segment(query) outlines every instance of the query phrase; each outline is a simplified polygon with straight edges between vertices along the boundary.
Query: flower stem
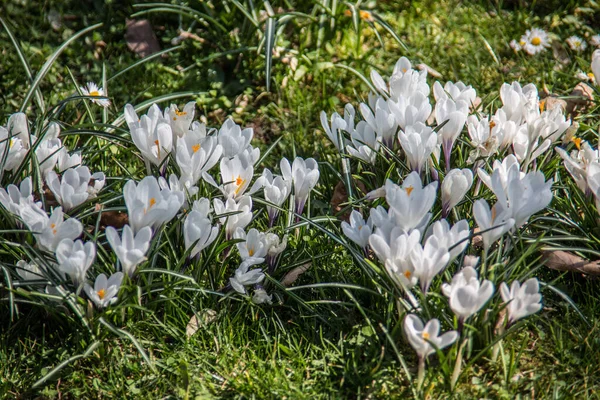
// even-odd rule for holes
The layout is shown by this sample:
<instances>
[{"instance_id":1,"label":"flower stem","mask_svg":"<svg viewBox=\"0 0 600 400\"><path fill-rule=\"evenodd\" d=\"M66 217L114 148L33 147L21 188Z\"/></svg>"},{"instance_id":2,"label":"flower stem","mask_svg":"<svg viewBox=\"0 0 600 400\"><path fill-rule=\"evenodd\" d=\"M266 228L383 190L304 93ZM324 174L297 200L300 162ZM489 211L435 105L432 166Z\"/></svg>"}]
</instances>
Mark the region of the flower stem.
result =
<instances>
[{"instance_id":1,"label":"flower stem","mask_svg":"<svg viewBox=\"0 0 600 400\"><path fill-rule=\"evenodd\" d=\"M424 380L425 366L425 357L419 356L418 365L418 375L417 386L417 390L420 390L422 386Z\"/></svg>"},{"instance_id":2,"label":"flower stem","mask_svg":"<svg viewBox=\"0 0 600 400\"><path fill-rule=\"evenodd\" d=\"M468 341L468 338L465 338L461 343L459 347L457 356L453 372L451 379L451 390L454 390L454 388L458 380L461 371L463 355L463 351L465 346Z\"/></svg>"}]
</instances>

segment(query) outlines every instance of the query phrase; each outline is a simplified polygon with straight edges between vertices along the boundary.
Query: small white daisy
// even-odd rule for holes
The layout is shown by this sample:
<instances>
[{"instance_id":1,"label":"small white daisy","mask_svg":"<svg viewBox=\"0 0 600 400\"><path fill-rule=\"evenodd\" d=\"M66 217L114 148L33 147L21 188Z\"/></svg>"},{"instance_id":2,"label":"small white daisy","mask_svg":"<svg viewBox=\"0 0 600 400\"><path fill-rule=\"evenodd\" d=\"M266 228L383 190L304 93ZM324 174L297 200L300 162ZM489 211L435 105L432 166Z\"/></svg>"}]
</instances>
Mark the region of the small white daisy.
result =
<instances>
[{"instance_id":1,"label":"small white daisy","mask_svg":"<svg viewBox=\"0 0 600 400\"><path fill-rule=\"evenodd\" d=\"M521 38L521 42L524 43L522 46L525 52L531 55L534 55L543 51L550 46L550 41L547 32L541 29L537 28L532 28L531 30L527 30L525 34Z\"/></svg>"},{"instance_id":2,"label":"small white daisy","mask_svg":"<svg viewBox=\"0 0 600 400\"><path fill-rule=\"evenodd\" d=\"M516 52L522 50L522 46L520 43L513 39L509 44L512 49Z\"/></svg>"},{"instance_id":3,"label":"small white daisy","mask_svg":"<svg viewBox=\"0 0 600 400\"><path fill-rule=\"evenodd\" d=\"M584 71L580 70L575 74L575 76L576 78L582 81L592 81L594 80L594 76L591 72L586 74Z\"/></svg>"},{"instance_id":4,"label":"small white daisy","mask_svg":"<svg viewBox=\"0 0 600 400\"><path fill-rule=\"evenodd\" d=\"M590 45L597 47L600 47L600 35L593 35L590 39L589 41Z\"/></svg>"},{"instance_id":5,"label":"small white daisy","mask_svg":"<svg viewBox=\"0 0 600 400\"><path fill-rule=\"evenodd\" d=\"M584 51L587 47L587 43L580 37L575 35L566 39L566 41L570 48L575 51L578 52Z\"/></svg>"},{"instance_id":6,"label":"small white daisy","mask_svg":"<svg viewBox=\"0 0 600 400\"><path fill-rule=\"evenodd\" d=\"M97 97L104 97L105 95L103 88L99 87L93 82L88 82L85 87L80 87L81 92L84 96ZM110 107L110 100L106 99L90 99L95 103L103 107Z\"/></svg>"}]
</instances>

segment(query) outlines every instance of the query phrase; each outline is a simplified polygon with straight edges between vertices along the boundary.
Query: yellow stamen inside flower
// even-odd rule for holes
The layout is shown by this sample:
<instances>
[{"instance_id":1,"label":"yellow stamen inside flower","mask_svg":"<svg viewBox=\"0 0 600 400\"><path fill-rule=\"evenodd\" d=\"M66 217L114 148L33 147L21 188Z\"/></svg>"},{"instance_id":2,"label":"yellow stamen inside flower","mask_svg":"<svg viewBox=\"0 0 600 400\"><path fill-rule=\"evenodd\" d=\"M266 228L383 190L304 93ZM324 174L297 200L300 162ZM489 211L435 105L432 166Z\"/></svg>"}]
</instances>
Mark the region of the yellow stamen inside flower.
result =
<instances>
[{"instance_id":1,"label":"yellow stamen inside flower","mask_svg":"<svg viewBox=\"0 0 600 400\"><path fill-rule=\"evenodd\" d=\"M183 111L175 110L175 114L178 116L183 116L187 115L187 112Z\"/></svg>"},{"instance_id":2,"label":"yellow stamen inside flower","mask_svg":"<svg viewBox=\"0 0 600 400\"><path fill-rule=\"evenodd\" d=\"M153 197L154 198L150 198L149 203L149 208L153 207L156 203L156 199Z\"/></svg>"},{"instance_id":3,"label":"yellow stamen inside flower","mask_svg":"<svg viewBox=\"0 0 600 400\"><path fill-rule=\"evenodd\" d=\"M413 274L409 271L405 271L403 275L408 279L410 279L410 278L412 275Z\"/></svg>"},{"instance_id":4,"label":"yellow stamen inside flower","mask_svg":"<svg viewBox=\"0 0 600 400\"><path fill-rule=\"evenodd\" d=\"M588 78L593 79L595 78L594 74L592 72L588 72L590 73L587 73Z\"/></svg>"},{"instance_id":5,"label":"yellow stamen inside flower","mask_svg":"<svg viewBox=\"0 0 600 400\"><path fill-rule=\"evenodd\" d=\"M249 256L252 257L254 253L254 249L250 248L248 251Z\"/></svg>"},{"instance_id":6,"label":"yellow stamen inside flower","mask_svg":"<svg viewBox=\"0 0 600 400\"><path fill-rule=\"evenodd\" d=\"M537 37L535 37L531 40L531 44L535 46L539 46L541 43L541 38Z\"/></svg>"},{"instance_id":7,"label":"yellow stamen inside flower","mask_svg":"<svg viewBox=\"0 0 600 400\"><path fill-rule=\"evenodd\" d=\"M173 120L176 121L177 119L177 117L173 117Z\"/></svg>"},{"instance_id":8,"label":"yellow stamen inside flower","mask_svg":"<svg viewBox=\"0 0 600 400\"><path fill-rule=\"evenodd\" d=\"M572 141L574 143L578 150L581 150L581 146L582 140L581 138L573 138Z\"/></svg>"},{"instance_id":9,"label":"yellow stamen inside flower","mask_svg":"<svg viewBox=\"0 0 600 400\"><path fill-rule=\"evenodd\" d=\"M52 230L52 232L55 236L57 233L56 224L52 223L51 225L50 223L50 227Z\"/></svg>"},{"instance_id":10,"label":"yellow stamen inside flower","mask_svg":"<svg viewBox=\"0 0 600 400\"><path fill-rule=\"evenodd\" d=\"M160 159L160 149L159 140L155 140L155 142L154 142L157 147L157 154Z\"/></svg>"},{"instance_id":11,"label":"yellow stamen inside flower","mask_svg":"<svg viewBox=\"0 0 600 400\"><path fill-rule=\"evenodd\" d=\"M200 144L196 144L192 146L192 149L195 154L200 148L201 147Z\"/></svg>"},{"instance_id":12,"label":"yellow stamen inside flower","mask_svg":"<svg viewBox=\"0 0 600 400\"><path fill-rule=\"evenodd\" d=\"M236 196L237 195L241 189L244 184L245 184L246 180L244 179L239 175L238 176L235 180L235 184L237 187L235 191Z\"/></svg>"},{"instance_id":13,"label":"yellow stamen inside flower","mask_svg":"<svg viewBox=\"0 0 600 400\"><path fill-rule=\"evenodd\" d=\"M91 91L90 93L89 91L89 96L96 96L94 97L100 96L100 95L99 91Z\"/></svg>"},{"instance_id":14,"label":"yellow stamen inside flower","mask_svg":"<svg viewBox=\"0 0 600 400\"><path fill-rule=\"evenodd\" d=\"M543 112L545 108L546 104L546 99L542 99L544 100L540 100L539 104L540 112Z\"/></svg>"},{"instance_id":15,"label":"yellow stamen inside flower","mask_svg":"<svg viewBox=\"0 0 600 400\"><path fill-rule=\"evenodd\" d=\"M407 69L406 68L402 68L402 72L405 73L407 72Z\"/></svg>"},{"instance_id":16,"label":"yellow stamen inside flower","mask_svg":"<svg viewBox=\"0 0 600 400\"><path fill-rule=\"evenodd\" d=\"M422 338L426 340L429 340L430 336L428 332L423 332L422 334Z\"/></svg>"},{"instance_id":17,"label":"yellow stamen inside flower","mask_svg":"<svg viewBox=\"0 0 600 400\"><path fill-rule=\"evenodd\" d=\"M489 125L490 131L496 126L496 122L492 120L493 121L490 121Z\"/></svg>"},{"instance_id":18,"label":"yellow stamen inside flower","mask_svg":"<svg viewBox=\"0 0 600 400\"><path fill-rule=\"evenodd\" d=\"M104 289L100 289L97 293L98 296L101 300L104 299L105 295L105 291Z\"/></svg>"},{"instance_id":19,"label":"yellow stamen inside flower","mask_svg":"<svg viewBox=\"0 0 600 400\"><path fill-rule=\"evenodd\" d=\"M371 12L363 10L362 9L359 13L361 19L368 21L373 21L373 18Z\"/></svg>"},{"instance_id":20,"label":"yellow stamen inside flower","mask_svg":"<svg viewBox=\"0 0 600 400\"><path fill-rule=\"evenodd\" d=\"M405 188L405 190L408 196L410 196L412 192L414 189L414 187L412 186L407 186L409 187Z\"/></svg>"},{"instance_id":21,"label":"yellow stamen inside flower","mask_svg":"<svg viewBox=\"0 0 600 400\"><path fill-rule=\"evenodd\" d=\"M14 144L14 139L11 138L9 144L9 148L12 148Z\"/></svg>"}]
</instances>

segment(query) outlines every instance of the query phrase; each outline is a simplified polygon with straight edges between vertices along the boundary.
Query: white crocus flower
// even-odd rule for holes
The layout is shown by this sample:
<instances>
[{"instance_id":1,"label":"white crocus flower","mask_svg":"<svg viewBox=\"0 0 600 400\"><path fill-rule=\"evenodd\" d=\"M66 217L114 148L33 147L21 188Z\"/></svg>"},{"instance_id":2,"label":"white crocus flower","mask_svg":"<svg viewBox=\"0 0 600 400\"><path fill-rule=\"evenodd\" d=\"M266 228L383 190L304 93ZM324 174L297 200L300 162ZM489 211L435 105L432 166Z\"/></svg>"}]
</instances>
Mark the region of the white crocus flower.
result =
<instances>
[{"instance_id":1,"label":"white crocus flower","mask_svg":"<svg viewBox=\"0 0 600 400\"><path fill-rule=\"evenodd\" d=\"M438 319L433 319L429 321L424 325L420 318L413 314L408 314L404 320L404 330L408 340L420 359L424 359L430 355L435 353L436 349L443 349L456 341L458 337L457 331L450 331L440 335L440 324Z\"/></svg>"},{"instance_id":2,"label":"white crocus flower","mask_svg":"<svg viewBox=\"0 0 600 400\"><path fill-rule=\"evenodd\" d=\"M264 262L269 250L270 244L265 233L260 232L253 228L249 230L247 234L243 229L238 227L234 234L234 238L237 239L244 240L242 242L236 243L242 261L250 265L260 264Z\"/></svg>"},{"instance_id":3,"label":"white crocus flower","mask_svg":"<svg viewBox=\"0 0 600 400\"><path fill-rule=\"evenodd\" d=\"M237 201L231 197L226 199L224 202L219 199L214 199L213 204L216 216L218 217L222 214L229 214L224 217L220 217L220 223L225 226L226 238L230 240L238 227L243 229L251 222L252 216L252 198L246 195L241 197Z\"/></svg>"},{"instance_id":4,"label":"white crocus flower","mask_svg":"<svg viewBox=\"0 0 600 400\"><path fill-rule=\"evenodd\" d=\"M451 169L445 177L441 185L442 199L442 211L443 217L447 216L450 212L465 196L471 187L473 182L473 172L469 169Z\"/></svg>"},{"instance_id":5,"label":"white crocus flower","mask_svg":"<svg viewBox=\"0 0 600 400\"><path fill-rule=\"evenodd\" d=\"M451 283L442 285L442 291L445 296L449 298L450 307L459 318L463 322L482 308L487 303L494 293L494 286L492 282L488 280L479 281L477 271L471 267L465 267L454 276Z\"/></svg>"},{"instance_id":6,"label":"white crocus flower","mask_svg":"<svg viewBox=\"0 0 600 400\"><path fill-rule=\"evenodd\" d=\"M121 238L114 227L106 227L106 236L109 243L121 264L121 270L131 278L134 274L137 266L146 260L146 254L150 246L150 242L152 238L152 232L151 228L147 226L141 229L135 236L129 225L124 225Z\"/></svg>"},{"instance_id":7,"label":"white crocus flower","mask_svg":"<svg viewBox=\"0 0 600 400\"><path fill-rule=\"evenodd\" d=\"M48 127L47 131L43 139L32 139L32 143L38 140L41 141L36 146L35 152L39 165L40 170L45 178L49 171L53 170L57 163L62 147L62 143L58 136L60 132L60 126L56 123L51 123Z\"/></svg>"},{"instance_id":8,"label":"white crocus flower","mask_svg":"<svg viewBox=\"0 0 600 400\"><path fill-rule=\"evenodd\" d=\"M499 150L503 150L511 146L513 142L519 127L516 123L508 118L503 108L499 108L491 118L489 125L492 137L494 138L497 143Z\"/></svg>"},{"instance_id":9,"label":"white crocus flower","mask_svg":"<svg viewBox=\"0 0 600 400\"><path fill-rule=\"evenodd\" d=\"M2 165L2 169L6 171L12 171L18 168L21 164L27 152L27 150L19 136L11 134L5 127L0 126L0 164Z\"/></svg>"},{"instance_id":10,"label":"white crocus flower","mask_svg":"<svg viewBox=\"0 0 600 400\"><path fill-rule=\"evenodd\" d=\"M435 236L440 247L445 247L450 252L449 263L457 257L465 250L468 244L468 238L470 234L469 223L464 219L457 222L451 227L446 219L441 219L430 226L425 237Z\"/></svg>"},{"instance_id":11,"label":"white crocus flower","mask_svg":"<svg viewBox=\"0 0 600 400\"><path fill-rule=\"evenodd\" d=\"M184 239L186 250L192 249L189 255L190 258L195 256L200 253L203 249L209 246L217 237L219 230L219 226L212 226L212 222L208 215L208 210L210 205L208 199L202 199L201 203L195 203L195 208L187 216L184 222L183 231Z\"/></svg>"},{"instance_id":12,"label":"white crocus flower","mask_svg":"<svg viewBox=\"0 0 600 400\"><path fill-rule=\"evenodd\" d=\"M441 138L441 141L446 163L446 170L450 170L450 155L454 144L462 130L466 122L469 110L469 106L465 101L461 100L456 101L448 97L437 100L435 108L435 118L438 126L445 124L439 129L438 134Z\"/></svg>"},{"instance_id":13,"label":"white crocus flower","mask_svg":"<svg viewBox=\"0 0 600 400\"><path fill-rule=\"evenodd\" d=\"M421 122L417 122L416 124L406 127L405 129L398 132L398 138L408 160L411 170L420 174L423 170L437 145L438 137L431 127L427 126Z\"/></svg>"},{"instance_id":14,"label":"white crocus flower","mask_svg":"<svg viewBox=\"0 0 600 400\"><path fill-rule=\"evenodd\" d=\"M57 168L59 173L61 173L68 169L73 168L80 167L82 160L80 152L76 152L70 155L65 147L60 149L57 160Z\"/></svg>"},{"instance_id":15,"label":"white crocus flower","mask_svg":"<svg viewBox=\"0 0 600 400\"><path fill-rule=\"evenodd\" d=\"M341 227L344 234L347 237L359 246L364 249L367 247L373 228L372 222L370 217L366 222L358 211L353 210L349 218L350 223L344 221L341 223Z\"/></svg>"},{"instance_id":16,"label":"white crocus flower","mask_svg":"<svg viewBox=\"0 0 600 400\"><path fill-rule=\"evenodd\" d=\"M195 113L195 102L191 101L185 105L183 111L179 111L177 105L172 104L171 106L166 108L164 112L164 117L170 124L173 135L173 140L175 144L178 138L180 138L187 134L191 124L192 124Z\"/></svg>"},{"instance_id":17,"label":"white crocus flower","mask_svg":"<svg viewBox=\"0 0 600 400\"><path fill-rule=\"evenodd\" d=\"M25 149L29 149L35 141L35 136L30 136L29 130L28 128L26 115L21 112L11 114L8 120L6 128L10 136L19 139Z\"/></svg>"},{"instance_id":18,"label":"white crocus flower","mask_svg":"<svg viewBox=\"0 0 600 400\"><path fill-rule=\"evenodd\" d=\"M507 158L506 163L495 163L494 170L489 178L484 172L480 172L483 181L488 184L498 199L496 207L500 206L502 210L506 211L506 215L514 220L516 229L525 224L532 215L548 206L553 197L551 187L553 183L552 179L546 181L543 173L539 171L535 171L524 174L519 170L519 164Z\"/></svg>"},{"instance_id":19,"label":"white crocus flower","mask_svg":"<svg viewBox=\"0 0 600 400\"><path fill-rule=\"evenodd\" d=\"M76 218L70 218L64 222L64 215L61 207L54 208L49 218L45 211L34 205L23 207L20 214L22 219L34 236L40 248L50 251L55 251L60 241L67 239L73 240L80 236L83 230L82 224Z\"/></svg>"},{"instance_id":20,"label":"white crocus flower","mask_svg":"<svg viewBox=\"0 0 600 400\"><path fill-rule=\"evenodd\" d=\"M464 101L468 106L472 107L476 100L477 96L475 89L471 86L467 86L461 81L454 83L449 81L445 83L443 87L437 80L434 84L433 89L434 95L436 102L449 97L455 101Z\"/></svg>"},{"instance_id":21,"label":"white crocus flower","mask_svg":"<svg viewBox=\"0 0 600 400\"><path fill-rule=\"evenodd\" d=\"M521 285L517 280L513 281L509 289L508 285L504 281L500 286L500 293L503 300L507 305L509 324L511 324L522 318L529 316L541 310L542 306L541 301L542 297L539 291L539 283L537 278L530 278Z\"/></svg>"},{"instance_id":22,"label":"white crocus flower","mask_svg":"<svg viewBox=\"0 0 600 400\"><path fill-rule=\"evenodd\" d=\"M48 186L54 195L56 199L61 205L66 212L77 206L84 203L90 196L90 191L94 196L104 185L105 178L103 173L98 173L91 175L87 166L81 166L76 168L71 168L64 172L61 178L53 171L49 171L46 180ZM90 180L94 177L94 183L90 186Z\"/></svg>"},{"instance_id":23,"label":"white crocus flower","mask_svg":"<svg viewBox=\"0 0 600 400\"><path fill-rule=\"evenodd\" d=\"M32 191L32 184L31 177L27 177L20 183L19 187L13 184L8 185L6 189L0 187L0 204L7 210L13 214L19 216L24 208L30 206L35 206L41 209L41 202L34 202Z\"/></svg>"},{"instance_id":24,"label":"white crocus flower","mask_svg":"<svg viewBox=\"0 0 600 400\"><path fill-rule=\"evenodd\" d=\"M365 121L377 134L385 145L390 148L393 148L394 144L394 140L398 129L398 125L393 113L391 112L387 102L383 97L379 97L376 101L374 109L374 113L366 104L361 103L359 107L361 113Z\"/></svg>"},{"instance_id":25,"label":"white crocus flower","mask_svg":"<svg viewBox=\"0 0 600 400\"><path fill-rule=\"evenodd\" d=\"M89 299L95 304L97 308L101 309L113 304L118 300L117 295L122 283L123 278L124 276L122 272L116 272L107 279L106 274L101 274L96 278L93 289L89 284L85 284L84 289Z\"/></svg>"},{"instance_id":26,"label":"white crocus flower","mask_svg":"<svg viewBox=\"0 0 600 400\"><path fill-rule=\"evenodd\" d=\"M263 172L264 182L264 199L280 208L288 198L291 192L291 188L292 184L291 180L286 180L280 176L273 177L271 171L267 169ZM269 226L273 226L279 214L279 209L272 206L267 205L267 210L269 217Z\"/></svg>"},{"instance_id":27,"label":"white crocus flower","mask_svg":"<svg viewBox=\"0 0 600 400\"><path fill-rule=\"evenodd\" d=\"M505 83L501 86L500 95L503 105L502 109L506 116L506 119L512 121L518 125L520 125L524 122L526 122L526 116L532 112L539 112L539 108L538 106L539 100L537 88L533 84L529 84L522 87L518 82L514 82L510 84Z\"/></svg>"},{"instance_id":28,"label":"white crocus flower","mask_svg":"<svg viewBox=\"0 0 600 400\"><path fill-rule=\"evenodd\" d=\"M236 124L230 117L223 124L219 131L217 136L218 140L218 144L222 146L223 150L223 157L227 157L230 158L240 154L249 146L253 136L253 132L252 128L247 128L242 130L240 126Z\"/></svg>"},{"instance_id":29,"label":"white crocus flower","mask_svg":"<svg viewBox=\"0 0 600 400\"><path fill-rule=\"evenodd\" d=\"M217 138L213 136L202 136L195 131L190 131L177 142L176 161L182 174L182 179L187 180L193 186L197 184L204 174L217 164L223 153L223 149L221 145L217 144Z\"/></svg>"},{"instance_id":30,"label":"white crocus flower","mask_svg":"<svg viewBox=\"0 0 600 400\"><path fill-rule=\"evenodd\" d=\"M168 120L164 118L162 112L156 104L153 104L147 114L143 115L139 119L133 106L127 104L124 112L126 121L128 124L133 142L143 155L144 159L157 166L162 165L164 160L167 158L173 147L173 135L171 127Z\"/></svg>"},{"instance_id":31,"label":"white crocus flower","mask_svg":"<svg viewBox=\"0 0 600 400\"><path fill-rule=\"evenodd\" d=\"M503 189L506 191L508 187L509 173L517 173L512 170L519 171L519 177L522 178L525 176L525 172L520 172L520 166L518 161L515 156L511 154L506 157L501 161L495 160L492 167L493 171L492 175L497 174ZM492 176L488 174L481 167L477 172L480 179L490 190L494 191L492 183Z\"/></svg>"},{"instance_id":32,"label":"white crocus flower","mask_svg":"<svg viewBox=\"0 0 600 400\"><path fill-rule=\"evenodd\" d=\"M360 121L355 128L350 132L352 143L347 145L346 149L350 155L369 163L374 164L378 152L381 144L379 139L373 128L364 121Z\"/></svg>"},{"instance_id":33,"label":"white crocus flower","mask_svg":"<svg viewBox=\"0 0 600 400\"><path fill-rule=\"evenodd\" d=\"M590 176L590 166L599 162L600 158L600 154L598 150L592 148L587 141L583 141L578 138L572 140L577 145L577 150L573 150L570 155L563 149L559 147L555 147L555 149L559 155L563 158L565 167L575 181L581 191L587 194L590 190L588 183Z\"/></svg>"},{"instance_id":34,"label":"white crocus flower","mask_svg":"<svg viewBox=\"0 0 600 400\"><path fill-rule=\"evenodd\" d=\"M420 123L425 123L433 110L428 96L420 92L411 93L409 97L401 96L395 101L390 99L387 103L390 111L393 115L398 126L403 130L410 126Z\"/></svg>"},{"instance_id":35,"label":"white crocus flower","mask_svg":"<svg viewBox=\"0 0 600 400\"><path fill-rule=\"evenodd\" d=\"M287 235L280 239L278 235L273 233L266 233L267 253L267 257L276 257L280 254L286 249L287 245Z\"/></svg>"},{"instance_id":36,"label":"white crocus flower","mask_svg":"<svg viewBox=\"0 0 600 400\"><path fill-rule=\"evenodd\" d=\"M414 269L414 274L419 281L423 293L427 293L430 285L434 277L442 271L447 265L450 260L450 254L445 246L445 243L441 243L436 236L430 236L426 241L424 246L417 244L410 254L411 263Z\"/></svg>"},{"instance_id":37,"label":"white crocus flower","mask_svg":"<svg viewBox=\"0 0 600 400\"><path fill-rule=\"evenodd\" d=\"M106 93L102 87L98 87L98 85L93 82L88 82L86 86L80 88L82 95L86 96L90 96L92 101L93 102L105 108L110 106L110 100L106 99L102 99L99 97L106 97Z\"/></svg>"},{"instance_id":38,"label":"white crocus flower","mask_svg":"<svg viewBox=\"0 0 600 400\"><path fill-rule=\"evenodd\" d=\"M174 218L184 202L184 196L182 192L176 191L174 192L168 189L161 189L156 178L152 176L147 176L136 185L135 181L129 180L125 185L123 189L124 196L129 218L129 222L134 232L138 232L143 227L148 226L155 229Z\"/></svg>"},{"instance_id":39,"label":"white crocus flower","mask_svg":"<svg viewBox=\"0 0 600 400\"><path fill-rule=\"evenodd\" d=\"M482 157L486 158L497 152L499 146L498 137L494 136L492 132L495 125L492 125L487 118L483 118L480 120L474 115L470 115L467 119L467 123L468 133L471 139L471 144L474 148L469 157L468 163L475 163L478 158Z\"/></svg>"},{"instance_id":40,"label":"white crocus flower","mask_svg":"<svg viewBox=\"0 0 600 400\"><path fill-rule=\"evenodd\" d=\"M268 304L272 304L272 296L267 293L263 288L259 288L254 290L254 293L252 298L252 302L255 304L261 304L265 303Z\"/></svg>"},{"instance_id":41,"label":"white crocus flower","mask_svg":"<svg viewBox=\"0 0 600 400\"><path fill-rule=\"evenodd\" d=\"M305 160L300 157L296 157L291 166L291 168L288 159L282 159L280 165L283 177L285 180L292 181L294 189L295 203L295 212L301 215L310 192L317 184L319 177L319 170L317 162L312 157Z\"/></svg>"},{"instance_id":42,"label":"white crocus flower","mask_svg":"<svg viewBox=\"0 0 600 400\"><path fill-rule=\"evenodd\" d=\"M198 193L199 189L197 186L193 186L191 182L183 177L179 178L174 174L170 174L168 180L163 177L159 177L158 180L159 187L163 190L165 189L171 191L171 193L181 193L184 199L180 210L187 210L189 207L188 198L194 196Z\"/></svg>"},{"instance_id":43,"label":"white crocus flower","mask_svg":"<svg viewBox=\"0 0 600 400\"><path fill-rule=\"evenodd\" d=\"M592 56L591 67L592 72L594 76L596 83L596 84L600 86L600 49L596 49L598 50L595 50Z\"/></svg>"},{"instance_id":44,"label":"white crocus flower","mask_svg":"<svg viewBox=\"0 0 600 400\"><path fill-rule=\"evenodd\" d=\"M234 276L230 278L230 283L232 288L236 291L242 294L247 293L244 286L253 285L261 282L265 279L265 274L259 269L254 269L249 271L250 264L246 262L242 262L239 268L235 270Z\"/></svg>"},{"instance_id":45,"label":"white crocus flower","mask_svg":"<svg viewBox=\"0 0 600 400\"><path fill-rule=\"evenodd\" d=\"M511 229L515 224L515 220L510 217L510 213L498 202L490 209L489 204L483 198L475 201L473 208L473 214L482 236L485 249L487 249L498 239Z\"/></svg>"},{"instance_id":46,"label":"white crocus flower","mask_svg":"<svg viewBox=\"0 0 600 400\"><path fill-rule=\"evenodd\" d=\"M232 158L225 158L221 159L220 168L222 183L220 188L225 197L232 197L237 199L244 195L245 192L253 178L254 168L250 165L244 165L239 157L236 156Z\"/></svg>"},{"instance_id":47,"label":"white crocus flower","mask_svg":"<svg viewBox=\"0 0 600 400\"><path fill-rule=\"evenodd\" d=\"M45 274L43 268L39 267L36 262L32 262L28 263L23 260L19 260L16 265L16 271L20 278L22 282L29 282L36 281L45 280Z\"/></svg>"},{"instance_id":48,"label":"white crocus flower","mask_svg":"<svg viewBox=\"0 0 600 400\"><path fill-rule=\"evenodd\" d=\"M81 240L63 239L58 245L55 252L60 271L68 275L71 279L75 287L82 285L85 281L87 271L93 263L96 256L96 245L92 242L87 242L84 244Z\"/></svg>"},{"instance_id":49,"label":"white crocus flower","mask_svg":"<svg viewBox=\"0 0 600 400\"><path fill-rule=\"evenodd\" d=\"M422 231L431 217L430 210L436 198L437 182L433 182L423 188L418 172L411 172L405 179L401 186L396 185L392 181L388 179L385 184L386 196L386 200L390 208L389 214L395 219L395 225L408 233L414 229Z\"/></svg>"},{"instance_id":50,"label":"white crocus flower","mask_svg":"<svg viewBox=\"0 0 600 400\"><path fill-rule=\"evenodd\" d=\"M420 247L420 232L414 231L409 235L404 233L400 230L396 229L393 233L389 245L386 239L377 233L373 234L369 237L369 243L374 252L383 263L391 278L401 287L407 289L412 288L418 281L411 258L411 254L416 247Z\"/></svg>"},{"instance_id":51,"label":"white crocus flower","mask_svg":"<svg viewBox=\"0 0 600 400\"><path fill-rule=\"evenodd\" d=\"M321 124L327 136L333 143L338 151L345 145L345 140L343 139L343 135L341 135L342 139L342 145L341 147L338 138L339 131L347 128L345 120L335 111L331 116L331 121L329 124L327 120L327 115L325 111L321 111L320 116Z\"/></svg>"}]
</instances>

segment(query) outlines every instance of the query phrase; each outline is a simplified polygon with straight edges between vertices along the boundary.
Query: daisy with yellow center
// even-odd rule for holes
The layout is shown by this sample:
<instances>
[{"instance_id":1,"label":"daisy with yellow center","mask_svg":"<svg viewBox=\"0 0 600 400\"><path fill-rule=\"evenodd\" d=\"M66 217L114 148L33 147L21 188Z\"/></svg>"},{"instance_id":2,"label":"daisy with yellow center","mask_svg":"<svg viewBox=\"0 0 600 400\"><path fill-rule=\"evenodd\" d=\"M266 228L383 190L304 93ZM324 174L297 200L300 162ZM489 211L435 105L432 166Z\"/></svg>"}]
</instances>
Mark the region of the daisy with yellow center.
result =
<instances>
[{"instance_id":1,"label":"daisy with yellow center","mask_svg":"<svg viewBox=\"0 0 600 400\"><path fill-rule=\"evenodd\" d=\"M575 35L566 39L567 44L568 44L571 49L572 50L578 52L584 51L587 47L587 43L580 37Z\"/></svg>"},{"instance_id":2,"label":"daisy with yellow center","mask_svg":"<svg viewBox=\"0 0 600 400\"><path fill-rule=\"evenodd\" d=\"M531 55L534 55L543 51L550 46L550 41L547 33L543 30L536 28L532 28L531 30L527 30L525 34L521 38L519 42L520 47L526 52Z\"/></svg>"},{"instance_id":3,"label":"daisy with yellow center","mask_svg":"<svg viewBox=\"0 0 600 400\"><path fill-rule=\"evenodd\" d=\"M98 97L105 97L106 94L103 88L99 87L93 82L88 82L86 86L79 88L83 96L87 96L91 97L93 102L103 107L110 107L110 100L106 99L101 99Z\"/></svg>"}]
</instances>

